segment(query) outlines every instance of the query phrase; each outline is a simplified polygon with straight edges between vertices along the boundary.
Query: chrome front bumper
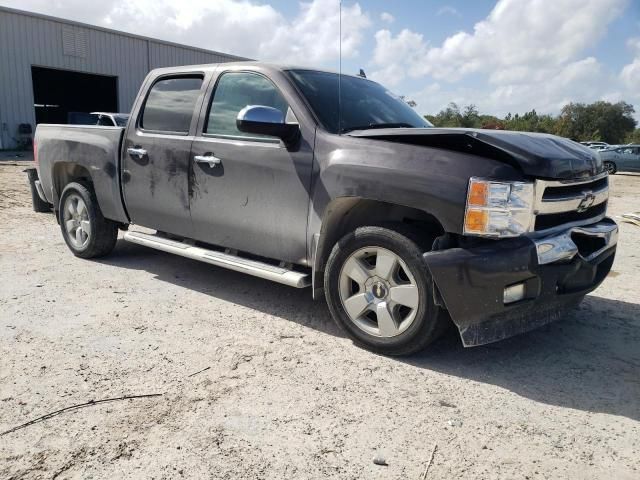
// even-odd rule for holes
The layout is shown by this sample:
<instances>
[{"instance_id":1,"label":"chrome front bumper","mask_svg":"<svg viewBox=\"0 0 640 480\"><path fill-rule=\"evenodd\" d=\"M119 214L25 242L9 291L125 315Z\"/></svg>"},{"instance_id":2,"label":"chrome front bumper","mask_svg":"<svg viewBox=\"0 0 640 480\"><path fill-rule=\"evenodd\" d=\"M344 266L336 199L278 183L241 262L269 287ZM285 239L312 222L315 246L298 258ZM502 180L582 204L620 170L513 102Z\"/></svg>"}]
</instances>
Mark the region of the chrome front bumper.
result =
<instances>
[{"instance_id":1,"label":"chrome front bumper","mask_svg":"<svg viewBox=\"0 0 640 480\"><path fill-rule=\"evenodd\" d=\"M571 260L577 255L587 261L595 258L617 244L618 234L618 228L615 222L610 218L606 218L592 225L571 228L561 233L533 240L536 247L538 263L540 265Z\"/></svg>"}]
</instances>

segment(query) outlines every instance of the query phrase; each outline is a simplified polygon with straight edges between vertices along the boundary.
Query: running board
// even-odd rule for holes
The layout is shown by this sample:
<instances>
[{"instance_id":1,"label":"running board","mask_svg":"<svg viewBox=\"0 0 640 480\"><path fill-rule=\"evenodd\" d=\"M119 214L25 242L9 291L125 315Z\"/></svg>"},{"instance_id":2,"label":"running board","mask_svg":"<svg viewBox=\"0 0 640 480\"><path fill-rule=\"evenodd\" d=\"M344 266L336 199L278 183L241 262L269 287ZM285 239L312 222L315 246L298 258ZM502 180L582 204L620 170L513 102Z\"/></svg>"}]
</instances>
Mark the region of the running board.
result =
<instances>
[{"instance_id":1,"label":"running board","mask_svg":"<svg viewBox=\"0 0 640 480\"><path fill-rule=\"evenodd\" d=\"M154 234L150 234L134 231L125 232L124 239L130 242L218 266L298 288L303 288L309 286L311 282L311 275L258 261L240 257L234 254L198 247L184 242L168 239Z\"/></svg>"}]
</instances>

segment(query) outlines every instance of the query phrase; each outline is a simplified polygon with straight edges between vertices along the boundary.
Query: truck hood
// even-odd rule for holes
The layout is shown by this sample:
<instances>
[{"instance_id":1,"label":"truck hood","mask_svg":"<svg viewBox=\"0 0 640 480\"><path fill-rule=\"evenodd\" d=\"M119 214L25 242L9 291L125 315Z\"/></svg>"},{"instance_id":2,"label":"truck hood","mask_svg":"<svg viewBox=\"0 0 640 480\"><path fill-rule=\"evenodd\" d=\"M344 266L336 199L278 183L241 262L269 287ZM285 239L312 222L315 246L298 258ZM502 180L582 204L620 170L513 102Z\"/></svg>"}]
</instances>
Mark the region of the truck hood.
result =
<instances>
[{"instance_id":1,"label":"truck hood","mask_svg":"<svg viewBox=\"0 0 640 480\"><path fill-rule=\"evenodd\" d=\"M495 130L451 128L389 128L352 131L347 134L352 137L367 138L402 143L469 153L506 162L518 168L527 176L552 179L567 179L593 176L603 171L602 160L594 151L572 140L548 134Z\"/></svg>"}]
</instances>

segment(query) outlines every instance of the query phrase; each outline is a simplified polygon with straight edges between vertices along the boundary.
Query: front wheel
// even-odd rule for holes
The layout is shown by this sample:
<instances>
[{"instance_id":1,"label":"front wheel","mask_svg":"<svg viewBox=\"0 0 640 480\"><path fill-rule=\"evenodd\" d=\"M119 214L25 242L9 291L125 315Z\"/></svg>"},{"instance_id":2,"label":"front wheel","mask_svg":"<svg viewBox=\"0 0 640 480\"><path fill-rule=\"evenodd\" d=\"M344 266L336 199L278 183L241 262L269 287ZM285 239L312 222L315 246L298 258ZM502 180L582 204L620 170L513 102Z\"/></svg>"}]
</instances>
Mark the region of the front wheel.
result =
<instances>
[{"instance_id":1,"label":"front wheel","mask_svg":"<svg viewBox=\"0 0 640 480\"><path fill-rule=\"evenodd\" d=\"M83 258L91 258L104 256L111 252L116 244L118 232L117 223L104 218L100 209L94 193L86 186L80 183L72 182L65 187L60 197L59 210L60 225L63 237L67 245L74 255Z\"/></svg>"},{"instance_id":2,"label":"front wheel","mask_svg":"<svg viewBox=\"0 0 640 480\"><path fill-rule=\"evenodd\" d=\"M421 254L429 248L433 238L421 238L416 232L402 224L388 228L380 227L362 227L342 238L333 249L327 263L325 274L325 289L328 305L333 317L357 344L375 352L391 355L407 355L421 350L438 337L446 325L446 314L433 302L433 282Z\"/></svg>"}]
</instances>

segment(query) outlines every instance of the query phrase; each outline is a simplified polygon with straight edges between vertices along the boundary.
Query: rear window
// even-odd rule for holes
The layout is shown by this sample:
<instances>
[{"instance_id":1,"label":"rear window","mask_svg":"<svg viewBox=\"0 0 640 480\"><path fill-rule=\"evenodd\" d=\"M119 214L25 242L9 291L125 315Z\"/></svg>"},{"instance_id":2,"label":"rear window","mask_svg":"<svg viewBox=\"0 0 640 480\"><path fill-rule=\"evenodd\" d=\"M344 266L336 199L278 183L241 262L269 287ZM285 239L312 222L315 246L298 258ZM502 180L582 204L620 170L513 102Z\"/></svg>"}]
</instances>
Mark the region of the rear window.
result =
<instances>
[{"instance_id":1,"label":"rear window","mask_svg":"<svg viewBox=\"0 0 640 480\"><path fill-rule=\"evenodd\" d=\"M203 76L185 76L160 79L153 85L148 95L140 122L140 127L146 130L160 131L184 134L188 134L191 121L203 81Z\"/></svg>"}]
</instances>

